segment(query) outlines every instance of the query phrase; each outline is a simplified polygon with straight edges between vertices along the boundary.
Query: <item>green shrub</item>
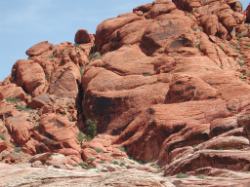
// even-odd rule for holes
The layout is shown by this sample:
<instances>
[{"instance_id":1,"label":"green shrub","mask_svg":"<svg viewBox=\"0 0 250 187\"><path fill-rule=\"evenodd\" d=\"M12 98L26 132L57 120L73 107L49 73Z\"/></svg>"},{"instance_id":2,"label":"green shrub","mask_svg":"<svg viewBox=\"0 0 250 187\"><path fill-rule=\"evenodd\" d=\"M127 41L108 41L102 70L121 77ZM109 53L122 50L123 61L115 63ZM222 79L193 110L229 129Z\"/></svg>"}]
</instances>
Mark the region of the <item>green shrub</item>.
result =
<instances>
[{"instance_id":1,"label":"green shrub","mask_svg":"<svg viewBox=\"0 0 250 187\"><path fill-rule=\"evenodd\" d=\"M82 162L78 164L80 165L79 166L84 169L88 169L93 168L93 166L88 164L87 162Z\"/></svg>"},{"instance_id":2,"label":"green shrub","mask_svg":"<svg viewBox=\"0 0 250 187\"><path fill-rule=\"evenodd\" d=\"M102 56L100 52L94 52L90 54L89 57L90 62L91 61L96 60L101 58Z\"/></svg>"},{"instance_id":3,"label":"green shrub","mask_svg":"<svg viewBox=\"0 0 250 187\"><path fill-rule=\"evenodd\" d=\"M5 100L10 103L16 103L20 102L20 99L18 98L8 97L10 98L6 98Z\"/></svg>"},{"instance_id":4,"label":"green shrub","mask_svg":"<svg viewBox=\"0 0 250 187\"><path fill-rule=\"evenodd\" d=\"M245 60L242 58L241 57L238 61L238 62L240 66L244 66L245 64Z\"/></svg>"},{"instance_id":5,"label":"green shrub","mask_svg":"<svg viewBox=\"0 0 250 187\"><path fill-rule=\"evenodd\" d=\"M86 162L82 162L78 164L80 165L78 166L80 166L84 169L87 169L88 168L88 164Z\"/></svg>"},{"instance_id":6,"label":"green shrub","mask_svg":"<svg viewBox=\"0 0 250 187\"><path fill-rule=\"evenodd\" d=\"M241 80L246 80L247 78L245 75L241 74L240 77Z\"/></svg>"},{"instance_id":7,"label":"green shrub","mask_svg":"<svg viewBox=\"0 0 250 187\"><path fill-rule=\"evenodd\" d=\"M84 69L81 65L80 70L80 74L82 77L84 73Z\"/></svg>"},{"instance_id":8,"label":"green shrub","mask_svg":"<svg viewBox=\"0 0 250 187\"><path fill-rule=\"evenodd\" d=\"M99 162L100 164L104 164L106 162L104 160L100 160Z\"/></svg>"},{"instance_id":9,"label":"green shrub","mask_svg":"<svg viewBox=\"0 0 250 187\"><path fill-rule=\"evenodd\" d=\"M120 161L119 166L124 167L122 166L126 166L127 165L123 162L121 162Z\"/></svg>"},{"instance_id":10,"label":"green shrub","mask_svg":"<svg viewBox=\"0 0 250 187\"><path fill-rule=\"evenodd\" d=\"M203 175L198 175L197 178L203 179L207 178Z\"/></svg>"},{"instance_id":11,"label":"green shrub","mask_svg":"<svg viewBox=\"0 0 250 187\"><path fill-rule=\"evenodd\" d=\"M126 148L124 147L119 147L120 151L125 152L126 152Z\"/></svg>"},{"instance_id":12,"label":"green shrub","mask_svg":"<svg viewBox=\"0 0 250 187\"><path fill-rule=\"evenodd\" d=\"M5 136L2 134L0 134L0 138L1 140L5 140Z\"/></svg>"},{"instance_id":13,"label":"green shrub","mask_svg":"<svg viewBox=\"0 0 250 187\"><path fill-rule=\"evenodd\" d=\"M86 131L88 138L88 139L92 139L96 136L97 130L97 125L96 121L89 119L86 121Z\"/></svg>"},{"instance_id":14,"label":"green shrub","mask_svg":"<svg viewBox=\"0 0 250 187\"><path fill-rule=\"evenodd\" d=\"M91 162L95 161L95 158L93 157L89 158L87 160L88 163L93 163Z\"/></svg>"},{"instance_id":15,"label":"green shrub","mask_svg":"<svg viewBox=\"0 0 250 187\"><path fill-rule=\"evenodd\" d=\"M77 136L77 140L81 147L82 147L83 143L87 138L85 134L81 132L79 132Z\"/></svg>"},{"instance_id":16,"label":"green shrub","mask_svg":"<svg viewBox=\"0 0 250 187\"><path fill-rule=\"evenodd\" d=\"M50 54L48 57L48 59L53 60L54 58L54 54Z\"/></svg>"},{"instance_id":17,"label":"green shrub","mask_svg":"<svg viewBox=\"0 0 250 187\"><path fill-rule=\"evenodd\" d=\"M143 76L151 76L151 74L147 72L145 72L144 71Z\"/></svg>"},{"instance_id":18,"label":"green shrub","mask_svg":"<svg viewBox=\"0 0 250 187\"><path fill-rule=\"evenodd\" d=\"M93 149L98 153L102 153L103 151L103 149L97 147Z\"/></svg>"},{"instance_id":19,"label":"green shrub","mask_svg":"<svg viewBox=\"0 0 250 187\"><path fill-rule=\"evenodd\" d=\"M151 163L151 165L150 163L151 167L155 168L159 170L160 168L160 166L156 163Z\"/></svg>"},{"instance_id":20,"label":"green shrub","mask_svg":"<svg viewBox=\"0 0 250 187\"><path fill-rule=\"evenodd\" d=\"M14 151L17 153L21 152L22 148L20 147L16 147L15 146Z\"/></svg>"},{"instance_id":21,"label":"green shrub","mask_svg":"<svg viewBox=\"0 0 250 187\"><path fill-rule=\"evenodd\" d=\"M111 164L118 165L119 165L119 162L116 160L115 160L111 162L113 163Z\"/></svg>"},{"instance_id":22,"label":"green shrub","mask_svg":"<svg viewBox=\"0 0 250 187\"><path fill-rule=\"evenodd\" d=\"M176 176L176 178L187 178L189 176L187 174L183 173L178 173Z\"/></svg>"},{"instance_id":23,"label":"green shrub","mask_svg":"<svg viewBox=\"0 0 250 187\"><path fill-rule=\"evenodd\" d=\"M224 48L224 44L223 46L222 44L218 46L224 51L225 49Z\"/></svg>"},{"instance_id":24,"label":"green shrub","mask_svg":"<svg viewBox=\"0 0 250 187\"><path fill-rule=\"evenodd\" d=\"M32 109L26 106L22 105L16 105L16 109L22 111L28 111L32 110Z\"/></svg>"},{"instance_id":25,"label":"green shrub","mask_svg":"<svg viewBox=\"0 0 250 187\"><path fill-rule=\"evenodd\" d=\"M146 162L142 160L135 160L140 164L145 164Z\"/></svg>"}]
</instances>

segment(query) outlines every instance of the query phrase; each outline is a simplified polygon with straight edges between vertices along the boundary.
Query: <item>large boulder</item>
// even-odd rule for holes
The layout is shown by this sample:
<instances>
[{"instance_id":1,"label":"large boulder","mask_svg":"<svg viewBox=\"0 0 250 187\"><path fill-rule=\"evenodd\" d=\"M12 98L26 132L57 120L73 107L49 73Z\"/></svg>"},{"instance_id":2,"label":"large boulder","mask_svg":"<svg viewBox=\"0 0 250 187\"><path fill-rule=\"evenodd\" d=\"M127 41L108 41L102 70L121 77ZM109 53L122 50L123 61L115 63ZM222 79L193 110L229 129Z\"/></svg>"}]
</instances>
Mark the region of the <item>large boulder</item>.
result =
<instances>
[{"instance_id":1,"label":"large boulder","mask_svg":"<svg viewBox=\"0 0 250 187\"><path fill-rule=\"evenodd\" d=\"M80 76L81 78L80 72L77 66L73 63L67 63L67 64L58 68L52 77L49 89L49 93L55 95L59 97L69 97L76 98L78 93L78 84L77 80L80 80Z\"/></svg>"},{"instance_id":2,"label":"large boulder","mask_svg":"<svg viewBox=\"0 0 250 187\"><path fill-rule=\"evenodd\" d=\"M53 48L51 47L54 46L47 41L42 41L44 42L41 42L33 46L26 51L26 54L29 56L38 56L47 51Z\"/></svg>"},{"instance_id":3,"label":"large boulder","mask_svg":"<svg viewBox=\"0 0 250 187\"><path fill-rule=\"evenodd\" d=\"M12 84L8 84L0 86L0 100L8 98L17 98L23 100L27 99L26 98L26 94L22 88L17 86L18 85Z\"/></svg>"},{"instance_id":4,"label":"large boulder","mask_svg":"<svg viewBox=\"0 0 250 187\"><path fill-rule=\"evenodd\" d=\"M12 139L14 140L15 144L21 146L25 144L31 137L31 134L30 129L31 131L33 124L29 122L25 116L13 116L15 117L11 117L7 118L6 123L6 127L11 135Z\"/></svg>"},{"instance_id":5,"label":"large boulder","mask_svg":"<svg viewBox=\"0 0 250 187\"><path fill-rule=\"evenodd\" d=\"M14 65L13 69L12 74L14 80L16 84L24 88L25 91L30 94L34 96L39 95L45 92L47 87L47 82L45 74L42 67L37 63L31 60L20 60Z\"/></svg>"},{"instance_id":6,"label":"large boulder","mask_svg":"<svg viewBox=\"0 0 250 187\"><path fill-rule=\"evenodd\" d=\"M76 150L77 150L81 149L77 141L78 130L75 123L69 121L66 117L60 115L52 114L54 113L50 114L46 114L42 116L40 122L39 126L39 130L41 134L42 135L48 139L48 141L44 142L50 149L54 150L64 148L72 148Z\"/></svg>"}]
</instances>

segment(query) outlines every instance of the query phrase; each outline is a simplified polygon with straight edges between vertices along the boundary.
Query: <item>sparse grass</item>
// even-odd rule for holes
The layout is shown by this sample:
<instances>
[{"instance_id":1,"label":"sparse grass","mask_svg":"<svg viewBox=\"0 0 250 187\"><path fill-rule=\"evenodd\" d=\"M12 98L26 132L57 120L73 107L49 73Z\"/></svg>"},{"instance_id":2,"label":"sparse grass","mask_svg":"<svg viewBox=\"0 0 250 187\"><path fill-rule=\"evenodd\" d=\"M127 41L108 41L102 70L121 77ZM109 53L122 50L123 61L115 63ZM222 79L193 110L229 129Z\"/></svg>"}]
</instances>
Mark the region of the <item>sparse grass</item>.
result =
<instances>
[{"instance_id":1,"label":"sparse grass","mask_svg":"<svg viewBox=\"0 0 250 187\"><path fill-rule=\"evenodd\" d=\"M80 74L82 77L84 73L84 69L81 65L80 70Z\"/></svg>"},{"instance_id":2,"label":"sparse grass","mask_svg":"<svg viewBox=\"0 0 250 187\"><path fill-rule=\"evenodd\" d=\"M90 169L94 167L90 165L86 162L82 162L78 164L80 165L79 166L84 169Z\"/></svg>"},{"instance_id":3,"label":"sparse grass","mask_svg":"<svg viewBox=\"0 0 250 187\"><path fill-rule=\"evenodd\" d=\"M156 168L156 169L160 169L160 166L156 163L151 163L150 166Z\"/></svg>"},{"instance_id":4,"label":"sparse grass","mask_svg":"<svg viewBox=\"0 0 250 187\"><path fill-rule=\"evenodd\" d=\"M137 162L141 164L145 164L146 162L142 160L137 160Z\"/></svg>"},{"instance_id":5,"label":"sparse grass","mask_svg":"<svg viewBox=\"0 0 250 187\"><path fill-rule=\"evenodd\" d=\"M97 124L95 120L88 119L87 121L86 119L86 131L88 138L88 139L92 139L96 136L97 130Z\"/></svg>"},{"instance_id":6,"label":"sparse grass","mask_svg":"<svg viewBox=\"0 0 250 187\"><path fill-rule=\"evenodd\" d=\"M85 161L82 162L78 165L85 169L89 169L93 168L93 166L92 162L93 162L97 159L93 157L92 157L90 158L89 158Z\"/></svg>"},{"instance_id":7,"label":"sparse grass","mask_svg":"<svg viewBox=\"0 0 250 187\"><path fill-rule=\"evenodd\" d=\"M94 53L90 53L89 58L90 61L96 60L101 58L102 56L100 52L92 52Z\"/></svg>"},{"instance_id":8,"label":"sparse grass","mask_svg":"<svg viewBox=\"0 0 250 187\"><path fill-rule=\"evenodd\" d=\"M120 151L125 152L126 152L126 148L124 147L119 147Z\"/></svg>"},{"instance_id":9,"label":"sparse grass","mask_svg":"<svg viewBox=\"0 0 250 187\"><path fill-rule=\"evenodd\" d=\"M84 169L87 169L88 168L88 164L86 162L82 162L78 164L80 165L78 166L80 166Z\"/></svg>"},{"instance_id":10,"label":"sparse grass","mask_svg":"<svg viewBox=\"0 0 250 187\"><path fill-rule=\"evenodd\" d=\"M32 110L32 109L26 106L22 105L16 105L16 109L20 111L28 111Z\"/></svg>"},{"instance_id":11,"label":"sparse grass","mask_svg":"<svg viewBox=\"0 0 250 187\"><path fill-rule=\"evenodd\" d=\"M54 59L54 55L52 54L51 53L48 57L48 59L53 60Z\"/></svg>"},{"instance_id":12,"label":"sparse grass","mask_svg":"<svg viewBox=\"0 0 250 187\"><path fill-rule=\"evenodd\" d=\"M194 45L194 47L195 47L200 50L201 49L200 44L200 42L196 42Z\"/></svg>"},{"instance_id":13,"label":"sparse grass","mask_svg":"<svg viewBox=\"0 0 250 187\"><path fill-rule=\"evenodd\" d=\"M241 80L246 80L247 78L245 75L241 74L240 77Z\"/></svg>"},{"instance_id":14,"label":"sparse grass","mask_svg":"<svg viewBox=\"0 0 250 187\"><path fill-rule=\"evenodd\" d=\"M0 140L5 140L5 136L2 134L0 134Z\"/></svg>"},{"instance_id":15,"label":"sparse grass","mask_svg":"<svg viewBox=\"0 0 250 187\"><path fill-rule=\"evenodd\" d=\"M147 72L145 72L141 75L146 76L151 76L151 74Z\"/></svg>"},{"instance_id":16,"label":"sparse grass","mask_svg":"<svg viewBox=\"0 0 250 187\"><path fill-rule=\"evenodd\" d=\"M100 160L99 162L100 164L104 164L106 162L104 160Z\"/></svg>"},{"instance_id":17,"label":"sparse grass","mask_svg":"<svg viewBox=\"0 0 250 187\"><path fill-rule=\"evenodd\" d=\"M206 177L203 175L198 175L197 178L201 179L205 179Z\"/></svg>"},{"instance_id":18,"label":"sparse grass","mask_svg":"<svg viewBox=\"0 0 250 187\"><path fill-rule=\"evenodd\" d=\"M10 103L16 103L20 102L20 99L18 98L8 97L10 98L6 98L5 100Z\"/></svg>"},{"instance_id":19,"label":"sparse grass","mask_svg":"<svg viewBox=\"0 0 250 187\"><path fill-rule=\"evenodd\" d=\"M239 59L238 62L240 66L244 66L245 64L245 63L244 59Z\"/></svg>"},{"instance_id":20,"label":"sparse grass","mask_svg":"<svg viewBox=\"0 0 250 187\"><path fill-rule=\"evenodd\" d=\"M129 155L129 159L134 161L135 162L139 163L140 164L145 164L146 162L142 160L139 160L130 156Z\"/></svg>"},{"instance_id":21,"label":"sparse grass","mask_svg":"<svg viewBox=\"0 0 250 187\"><path fill-rule=\"evenodd\" d=\"M224 46L221 44L219 46L224 52Z\"/></svg>"},{"instance_id":22,"label":"sparse grass","mask_svg":"<svg viewBox=\"0 0 250 187\"><path fill-rule=\"evenodd\" d=\"M140 164L145 164L146 162L142 160L137 160L129 156L129 159L134 161L135 162L139 163Z\"/></svg>"},{"instance_id":23,"label":"sparse grass","mask_svg":"<svg viewBox=\"0 0 250 187\"><path fill-rule=\"evenodd\" d=\"M77 140L81 147L82 147L83 143L87 138L85 134L81 132L79 132L77 136Z\"/></svg>"},{"instance_id":24,"label":"sparse grass","mask_svg":"<svg viewBox=\"0 0 250 187\"><path fill-rule=\"evenodd\" d=\"M45 72L45 77L48 82L50 80L50 76L46 73Z\"/></svg>"},{"instance_id":25,"label":"sparse grass","mask_svg":"<svg viewBox=\"0 0 250 187\"><path fill-rule=\"evenodd\" d=\"M183 173L178 173L176 176L176 178L187 178L189 176L187 174Z\"/></svg>"},{"instance_id":26,"label":"sparse grass","mask_svg":"<svg viewBox=\"0 0 250 187\"><path fill-rule=\"evenodd\" d=\"M88 164L90 161L90 163L96 160L95 159L94 157L90 157L92 158L88 158L87 160Z\"/></svg>"},{"instance_id":27,"label":"sparse grass","mask_svg":"<svg viewBox=\"0 0 250 187\"><path fill-rule=\"evenodd\" d=\"M123 162L120 162L119 166L123 167L123 166L127 165Z\"/></svg>"},{"instance_id":28,"label":"sparse grass","mask_svg":"<svg viewBox=\"0 0 250 187\"><path fill-rule=\"evenodd\" d=\"M119 165L119 162L117 160L113 160L112 163L112 164L117 165Z\"/></svg>"},{"instance_id":29,"label":"sparse grass","mask_svg":"<svg viewBox=\"0 0 250 187\"><path fill-rule=\"evenodd\" d=\"M202 32L203 30L203 28L199 26L194 27L193 28L192 27L193 31L198 32Z\"/></svg>"},{"instance_id":30,"label":"sparse grass","mask_svg":"<svg viewBox=\"0 0 250 187\"><path fill-rule=\"evenodd\" d=\"M17 153L21 152L22 148L20 147L16 147L15 146L14 151Z\"/></svg>"},{"instance_id":31,"label":"sparse grass","mask_svg":"<svg viewBox=\"0 0 250 187\"><path fill-rule=\"evenodd\" d=\"M102 153L103 151L103 149L97 147L93 149L98 153Z\"/></svg>"}]
</instances>

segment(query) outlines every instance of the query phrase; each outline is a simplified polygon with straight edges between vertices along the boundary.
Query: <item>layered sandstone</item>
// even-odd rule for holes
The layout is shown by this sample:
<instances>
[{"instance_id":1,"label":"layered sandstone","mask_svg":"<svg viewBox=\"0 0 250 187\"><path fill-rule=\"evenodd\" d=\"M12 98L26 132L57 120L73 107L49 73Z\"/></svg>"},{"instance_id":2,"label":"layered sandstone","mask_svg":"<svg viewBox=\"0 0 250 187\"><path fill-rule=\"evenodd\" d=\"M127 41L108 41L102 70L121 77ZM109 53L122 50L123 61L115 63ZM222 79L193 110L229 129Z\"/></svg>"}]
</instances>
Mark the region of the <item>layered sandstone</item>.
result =
<instances>
[{"instance_id":1,"label":"layered sandstone","mask_svg":"<svg viewBox=\"0 0 250 187\"><path fill-rule=\"evenodd\" d=\"M250 170L249 150L250 114L250 35L248 13L244 16L241 5L237 0L229 1L219 0L211 1L189 0L157 0L153 2L136 8L130 13L106 20L99 25L95 35L88 34L86 30L80 29L75 36L75 45L67 42L55 45L45 41L37 44L27 50L28 60L17 60L12 70L11 76L0 83L0 156L1 160L8 162L28 161L13 156L17 148L35 165L40 164L68 168L72 166L96 167L104 163L111 163L115 159L126 159L130 157L140 162L156 162L166 176L193 175L207 175L209 179L202 182L198 180L172 180L172 185L181 186L189 185L210 186L220 182L220 186L237 185L236 175L246 176L243 186L249 184L249 176L245 173ZM224 176L223 180L218 180L215 176Z\"/></svg>"}]
</instances>

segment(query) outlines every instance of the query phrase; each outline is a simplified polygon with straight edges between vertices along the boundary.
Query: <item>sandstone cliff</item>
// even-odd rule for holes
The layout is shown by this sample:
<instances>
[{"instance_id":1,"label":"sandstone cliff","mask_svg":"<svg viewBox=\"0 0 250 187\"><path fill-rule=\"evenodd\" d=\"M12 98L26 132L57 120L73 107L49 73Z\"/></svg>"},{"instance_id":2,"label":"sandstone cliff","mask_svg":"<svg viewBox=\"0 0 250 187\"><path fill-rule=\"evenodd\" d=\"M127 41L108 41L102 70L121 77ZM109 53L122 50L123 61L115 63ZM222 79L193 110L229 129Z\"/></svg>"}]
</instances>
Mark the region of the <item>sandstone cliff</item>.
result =
<instances>
[{"instance_id":1,"label":"sandstone cliff","mask_svg":"<svg viewBox=\"0 0 250 187\"><path fill-rule=\"evenodd\" d=\"M155 179L155 183L145 182L145 186L238 186L250 186L250 177L247 173L250 169L249 133L250 129L250 28L249 21L250 9L244 16L241 4L236 0L155 0L154 2L136 8L130 13L106 20L99 25L95 35L90 34L85 30L79 30L75 36L75 44L67 42L55 45L46 41L36 44L26 51L28 59L18 60L13 67L10 76L0 83L0 161L7 163L30 163L35 167L46 165L71 169L78 165L84 168L97 167L104 164L118 165L122 168L137 168L139 173L143 170L152 173L156 169L164 172L164 183L158 182L163 179ZM136 185L140 178L128 177L126 186L139 186L144 184ZM129 162L129 158L147 164L141 169L136 163L125 166ZM109 183L110 186L123 186L119 183Z\"/></svg>"}]
</instances>

